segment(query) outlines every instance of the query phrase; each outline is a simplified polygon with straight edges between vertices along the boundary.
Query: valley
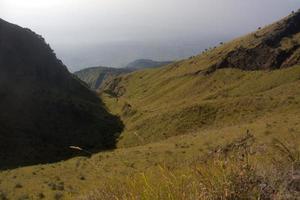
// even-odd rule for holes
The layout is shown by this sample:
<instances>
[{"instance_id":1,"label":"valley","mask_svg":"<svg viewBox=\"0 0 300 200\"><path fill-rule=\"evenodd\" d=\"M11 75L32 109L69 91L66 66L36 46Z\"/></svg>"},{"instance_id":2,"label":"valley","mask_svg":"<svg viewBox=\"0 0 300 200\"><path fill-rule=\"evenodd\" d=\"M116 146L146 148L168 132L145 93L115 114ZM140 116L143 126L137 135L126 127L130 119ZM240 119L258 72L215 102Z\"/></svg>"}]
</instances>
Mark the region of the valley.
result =
<instances>
[{"instance_id":1,"label":"valley","mask_svg":"<svg viewBox=\"0 0 300 200\"><path fill-rule=\"evenodd\" d=\"M18 200L33 199L78 199L82 200L113 199L144 200L183 199L189 200L198 199L298 199L300 179L295 178L299 169L300 131L300 10L275 23L232 41L224 42L197 55L180 61L166 63L162 66L146 68L139 70L111 72L109 68L96 68L101 71L82 74L84 83L66 71L45 78L44 87L33 74L44 75L39 67L47 65L43 60L35 60L35 55L26 62L14 63L12 59L0 58L0 70L17 66L16 70L34 77L30 80L30 88L34 90L42 100L38 102L43 109L39 113L49 113L50 117L37 115L35 120L41 124L38 129L33 125L33 131L23 132L25 126L15 130L9 145L3 141L4 149L0 155L7 160L0 172L0 200L14 199ZM4 23L0 28L0 38L8 37L4 30L24 32L34 38L38 36L14 25ZM15 138L28 139L33 151L26 151L22 155L24 142L14 152ZM12 42L17 38L8 41L9 48L3 44L0 49L7 55L14 49L19 53L19 47ZM62 105L73 109L63 109L57 117L52 109L45 109L49 103L58 109ZM29 80L25 78L21 81L8 79L6 84L18 83L16 91ZM108 70L109 78L102 80L100 85L95 83L102 77L103 70ZM63 65L50 53L57 69L63 69ZM21 113L27 113L32 110L20 106ZM12 133L3 129L0 138ZM24 68L31 66L38 66L28 73ZM16 106L7 107L7 103L0 108L13 110ZM66 118L68 123L64 126L53 126L53 123L66 123ZM79 151L68 152L73 144ZM14 73L8 70L6 77L14 77ZM51 80L61 76L62 83ZM13 116L18 116L19 110L9 113ZM0 120L10 120L2 113ZM37 40L37 45L44 47L44 43ZM52 51L45 47L45 55ZM47 89L44 93L37 85ZM26 115L21 115L21 120L26 119ZM28 161L34 154L36 159ZM6 97L12 94L2 92ZM35 98L27 93L30 100ZM41 149L47 154L39 154ZM15 123L6 121L2 124ZM91 153L84 153L81 148ZM50 133L41 136L39 133ZM7 130L15 127L10 125ZM54 145L46 141L53 141Z\"/></svg>"}]
</instances>

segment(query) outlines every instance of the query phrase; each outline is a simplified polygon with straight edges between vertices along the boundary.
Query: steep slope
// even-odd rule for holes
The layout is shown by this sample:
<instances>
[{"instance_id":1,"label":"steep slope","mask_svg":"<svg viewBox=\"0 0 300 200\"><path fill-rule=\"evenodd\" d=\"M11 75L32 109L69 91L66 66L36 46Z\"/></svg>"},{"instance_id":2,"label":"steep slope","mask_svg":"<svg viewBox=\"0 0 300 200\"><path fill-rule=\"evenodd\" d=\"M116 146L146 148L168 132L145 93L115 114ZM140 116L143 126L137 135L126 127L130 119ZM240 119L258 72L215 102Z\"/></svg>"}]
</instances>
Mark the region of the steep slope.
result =
<instances>
[{"instance_id":1,"label":"steep slope","mask_svg":"<svg viewBox=\"0 0 300 200\"><path fill-rule=\"evenodd\" d=\"M219 68L231 67L232 68L240 68L246 70L271 69L277 69L292 66L300 62L300 12L293 13L286 18L265 28L254 33L243 39L248 43L245 45L235 46L235 48L227 53L221 62L217 63L214 67Z\"/></svg>"},{"instance_id":2,"label":"steep slope","mask_svg":"<svg viewBox=\"0 0 300 200\"><path fill-rule=\"evenodd\" d=\"M92 90L96 90L101 87L102 83L106 80L115 76L119 76L117 75L128 73L133 71L134 70L123 68L119 68L101 67L90 67L92 68L88 68L75 72L74 74L80 79L86 83Z\"/></svg>"},{"instance_id":3,"label":"steep slope","mask_svg":"<svg viewBox=\"0 0 300 200\"><path fill-rule=\"evenodd\" d=\"M57 59L51 48L47 45L42 37L27 29L22 28L4 21L0 19L0 107L1 111L0 116L0 144L1 148L0 159L0 168L15 167L25 165L57 161L75 155L67 146L74 145L86 148L93 152L102 149L110 148L114 147L115 138L117 133L121 130L122 126L118 118L109 114L94 93L90 91L70 74L60 60Z\"/></svg>"},{"instance_id":4,"label":"steep slope","mask_svg":"<svg viewBox=\"0 0 300 200\"><path fill-rule=\"evenodd\" d=\"M119 140L119 146L133 146L163 140L172 136L230 126L257 120L271 113L275 114L284 111L291 112L300 110L298 102L299 94L296 88L299 83L300 72L299 47L300 42L299 21L300 12L297 12L278 22L245 36L211 49L197 56L157 69L144 70L119 77L107 83L101 94L106 104L113 113L120 115L125 124L125 128ZM269 72L273 69L280 69Z\"/></svg>"},{"instance_id":5,"label":"steep slope","mask_svg":"<svg viewBox=\"0 0 300 200\"><path fill-rule=\"evenodd\" d=\"M126 68L134 70L136 70L148 68L154 68L159 67L170 64L171 63L173 62L171 61L155 61L148 59L139 59L137 60L136 60L130 63L126 66L124 67Z\"/></svg>"}]
</instances>

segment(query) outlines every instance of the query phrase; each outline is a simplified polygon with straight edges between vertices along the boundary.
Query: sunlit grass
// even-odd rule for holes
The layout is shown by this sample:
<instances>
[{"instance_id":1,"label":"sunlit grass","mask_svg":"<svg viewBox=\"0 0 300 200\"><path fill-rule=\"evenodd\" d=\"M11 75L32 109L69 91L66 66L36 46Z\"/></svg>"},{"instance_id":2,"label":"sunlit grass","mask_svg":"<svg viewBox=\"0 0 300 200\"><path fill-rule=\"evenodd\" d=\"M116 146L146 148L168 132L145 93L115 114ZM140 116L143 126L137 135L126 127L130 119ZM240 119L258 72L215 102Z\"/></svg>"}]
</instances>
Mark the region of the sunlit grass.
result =
<instances>
[{"instance_id":1,"label":"sunlit grass","mask_svg":"<svg viewBox=\"0 0 300 200\"><path fill-rule=\"evenodd\" d=\"M156 170L146 173L137 174L122 181L111 180L104 185L99 189L82 196L80 200L96 200L101 199L124 200L188 200L201 199L205 200L226 199L278 199L295 198L300 193L295 186L297 180L293 180L293 172L295 172L295 167L299 162L299 150L296 146L297 142L292 146L288 146L281 141L277 140L271 145L270 149L274 154L270 157L265 154L261 154L255 153L253 137L245 137L235 141L218 150L207 158L196 160L188 166L178 169L173 170L165 166L158 166ZM261 158L268 158L266 161ZM267 160L273 160L269 163Z\"/></svg>"}]
</instances>

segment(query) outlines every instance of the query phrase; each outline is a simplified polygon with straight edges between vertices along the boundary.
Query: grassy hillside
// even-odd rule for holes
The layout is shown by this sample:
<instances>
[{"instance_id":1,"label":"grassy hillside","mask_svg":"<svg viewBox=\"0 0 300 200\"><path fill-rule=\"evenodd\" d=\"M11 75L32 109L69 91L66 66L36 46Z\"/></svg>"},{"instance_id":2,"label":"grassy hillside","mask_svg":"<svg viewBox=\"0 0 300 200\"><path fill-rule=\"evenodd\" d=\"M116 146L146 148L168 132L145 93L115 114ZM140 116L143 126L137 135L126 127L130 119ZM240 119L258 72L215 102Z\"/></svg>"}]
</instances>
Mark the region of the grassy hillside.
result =
<instances>
[{"instance_id":1,"label":"grassy hillside","mask_svg":"<svg viewBox=\"0 0 300 200\"><path fill-rule=\"evenodd\" d=\"M90 67L92 68L87 68L76 72L74 73L77 77L88 85L92 90L96 90L99 89L104 81L112 78L119 75L131 72L134 70L122 68L98 67Z\"/></svg>"},{"instance_id":2,"label":"grassy hillside","mask_svg":"<svg viewBox=\"0 0 300 200\"><path fill-rule=\"evenodd\" d=\"M286 110L298 108L297 104L287 104L292 99L297 99L297 92L292 89L298 84L299 76L299 66L290 67L295 64L300 63L299 56L300 31L298 22L300 11L280 21L248 35L230 42L186 60L171 64L163 68L139 71L118 78L107 83L102 94L104 102L113 113L120 115L125 124L125 128L119 140L119 146L132 146L161 140L176 135L180 135L188 133L252 121L269 113L277 113L281 110ZM289 51L293 49L282 61L280 66L275 66L273 59L278 60L282 52ZM260 60L262 68L256 67L252 60ZM253 69L272 69L275 68L282 68L282 70L268 71L262 71ZM266 42L274 38L278 43L270 45ZM262 45L265 53L253 54L259 50ZM290 23L294 23L295 29L290 30ZM240 67L232 65L240 62ZM287 95L281 95L283 91ZM270 62L274 64L269 66Z\"/></svg>"},{"instance_id":3,"label":"grassy hillside","mask_svg":"<svg viewBox=\"0 0 300 200\"><path fill-rule=\"evenodd\" d=\"M0 172L0 198L5 199L79 199L87 200L102 199L150 200L173 199L208 199L297 199L300 194L300 179L298 178L300 157L300 67L298 49L299 40L298 27L298 17L300 13L295 13L281 21L243 37L204 52L200 55L160 68L142 70L118 77L106 83L102 91L99 95L110 112L119 116L125 126L118 140L117 149L95 154L91 157L78 157L59 163L26 167ZM260 64L254 62L257 58Z\"/></svg>"},{"instance_id":4,"label":"grassy hillside","mask_svg":"<svg viewBox=\"0 0 300 200\"><path fill-rule=\"evenodd\" d=\"M70 144L86 148L93 152L102 149L113 148L115 144L115 139L122 128L122 124L118 118L108 113L102 103L97 96L71 75L61 61L57 59L51 48L47 45L42 37L27 29L22 28L4 21L0 19L0 95L1 99L0 104L0 145L2 149L0 155L0 169L5 168L15 168L20 166L52 162L62 160L74 156L74 152L69 149Z\"/></svg>"},{"instance_id":5,"label":"grassy hillside","mask_svg":"<svg viewBox=\"0 0 300 200\"><path fill-rule=\"evenodd\" d=\"M125 128L119 140L118 146L122 147L140 145L165 139L172 136L219 128L251 122L271 113L287 112L299 109L299 93L296 89L300 79L300 67L296 66L291 68L274 71L256 71L248 72L235 69L225 69L219 70L209 76L199 75L188 75L172 79L164 79L164 73L158 74L168 69L158 70L142 71L123 77L122 85L126 85L124 94L119 97L113 97L108 94L103 94L104 101L113 113L120 115L125 124Z\"/></svg>"}]
</instances>

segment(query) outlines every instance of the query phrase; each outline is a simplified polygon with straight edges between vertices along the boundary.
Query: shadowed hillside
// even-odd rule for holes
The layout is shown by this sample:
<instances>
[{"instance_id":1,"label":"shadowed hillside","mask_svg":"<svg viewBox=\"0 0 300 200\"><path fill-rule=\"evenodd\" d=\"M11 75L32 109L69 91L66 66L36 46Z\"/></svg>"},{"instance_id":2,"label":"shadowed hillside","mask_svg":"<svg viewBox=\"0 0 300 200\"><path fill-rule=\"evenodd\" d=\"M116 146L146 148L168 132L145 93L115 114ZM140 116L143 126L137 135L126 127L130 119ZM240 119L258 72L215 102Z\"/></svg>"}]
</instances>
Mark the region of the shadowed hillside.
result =
<instances>
[{"instance_id":1,"label":"shadowed hillside","mask_svg":"<svg viewBox=\"0 0 300 200\"><path fill-rule=\"evenodd\" d=\"M0 168L18 167L18 166L52 162L61 160L78 154L78 152L72 152L67 146L74 145L82 147L92 152L96 152L102 149L113 148L115 145L115 140L118 134L122 129L122 124L118 118L109 114L95 94L90 91L80 82L71 75L61 61L57 59L52 50L42 37L27 29L22 28L4 21L0 19L0 107L1 111L0 116L0 144L1 148L0 159Z\"/></svg>"}]
</instances>

